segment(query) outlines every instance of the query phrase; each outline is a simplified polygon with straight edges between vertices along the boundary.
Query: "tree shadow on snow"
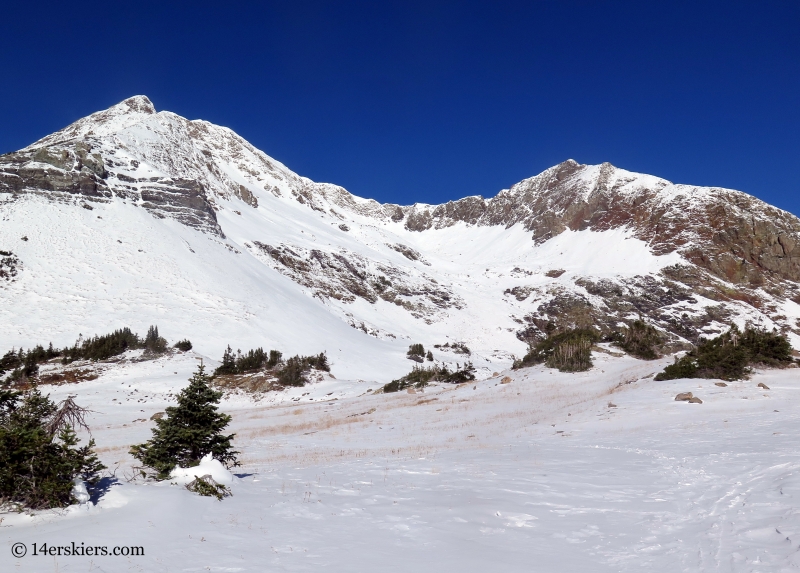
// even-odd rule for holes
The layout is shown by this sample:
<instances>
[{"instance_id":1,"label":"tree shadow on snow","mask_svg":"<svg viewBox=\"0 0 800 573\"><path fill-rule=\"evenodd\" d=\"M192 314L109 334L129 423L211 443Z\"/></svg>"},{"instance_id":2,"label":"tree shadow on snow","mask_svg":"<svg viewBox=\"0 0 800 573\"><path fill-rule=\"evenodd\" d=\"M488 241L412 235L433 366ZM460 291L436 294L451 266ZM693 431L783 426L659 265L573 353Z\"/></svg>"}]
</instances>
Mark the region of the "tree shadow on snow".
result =
<instances>
[{"instance_id":1,"label":"tree shadow on snow","mask_svg":"<svg viewBox=\"0 0 800 573\"><path fill-rule=\"evenodd\" d=\"M119 480L115 477L104 477L99 480L96 485L86 488L90 495L90 499L91 503L95 504L114 486L119 484Z\"/></svg>"}]
</instances>

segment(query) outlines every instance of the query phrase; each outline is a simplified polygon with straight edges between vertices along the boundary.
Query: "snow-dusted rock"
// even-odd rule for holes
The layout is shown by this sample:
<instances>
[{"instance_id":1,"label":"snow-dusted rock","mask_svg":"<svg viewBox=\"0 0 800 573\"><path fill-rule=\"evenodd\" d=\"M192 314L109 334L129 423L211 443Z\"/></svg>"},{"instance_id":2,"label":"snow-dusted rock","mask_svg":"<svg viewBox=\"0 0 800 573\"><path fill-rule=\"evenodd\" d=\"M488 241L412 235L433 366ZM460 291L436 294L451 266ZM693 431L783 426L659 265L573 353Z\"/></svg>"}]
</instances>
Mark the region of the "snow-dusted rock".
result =
<instances>
[{"instance_id":1,"label":"snow-dusted rock","mask_svg":"<svg viewBox=\"0 0 800 573\"><path fill-rule=\"evenodd\" d=\"M747 321L782 330L800 348L800 256L800 219L738 191L682 185L613 167L566 161L489 198L469 197L442 205L385 205L300 176L226 128L157 110L145 96L136 96L87 117L0 160L0 317L13 328L0 329L0 348L72 344L79 333L98 334L125 325L141 331L156 322L170 339L189 337L199 352L219 357L226 346L274 348L290 354L327 352L336 374L361 379L396 378L410 370L404 354L410 343L440 344L434 359L449 364L471 360L484 376L507 366L552 325L593 324L608 333L639 315L668 335L673 350ZM443 344L466 343L468 357Z\"/></svg>"}]
</instances>

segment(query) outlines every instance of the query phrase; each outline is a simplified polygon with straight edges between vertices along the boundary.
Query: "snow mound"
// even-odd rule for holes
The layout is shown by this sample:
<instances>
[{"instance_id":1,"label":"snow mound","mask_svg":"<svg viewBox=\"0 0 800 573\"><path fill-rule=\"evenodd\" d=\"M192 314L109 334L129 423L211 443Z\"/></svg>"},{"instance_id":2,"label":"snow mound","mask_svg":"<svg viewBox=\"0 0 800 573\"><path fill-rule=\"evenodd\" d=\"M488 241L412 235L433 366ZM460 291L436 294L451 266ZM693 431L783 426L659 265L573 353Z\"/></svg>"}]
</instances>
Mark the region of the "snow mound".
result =
<instances>
[{"instance_id":1,"label":"snow mound","mask_svg":"<svg viewBox=\"0 0 800 573\"><path fill-rule=\"evenodd\" d=\"M179 485L186 485L195 479L209 474L218 484L231 485L233 482L233 476L220 461L215 459L209 454L201 459L200 465L188 468L177 467L170 473L170 481Z\"/></svg>"}]
</instances>

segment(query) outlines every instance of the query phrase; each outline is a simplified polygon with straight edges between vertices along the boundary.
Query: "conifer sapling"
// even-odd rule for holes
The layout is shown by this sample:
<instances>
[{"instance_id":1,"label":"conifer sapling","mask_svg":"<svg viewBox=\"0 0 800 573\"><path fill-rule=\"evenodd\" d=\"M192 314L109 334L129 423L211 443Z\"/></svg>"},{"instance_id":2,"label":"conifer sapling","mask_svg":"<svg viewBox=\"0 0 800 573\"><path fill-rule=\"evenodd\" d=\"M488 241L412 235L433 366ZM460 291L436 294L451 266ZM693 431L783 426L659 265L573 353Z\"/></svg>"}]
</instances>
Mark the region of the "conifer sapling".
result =
<instances>
[{"instance_id":1,"label":"conifer sapling","mask_svg":"<svg viewBox=\"0 0 800 573\"><path fill-rule=\"evenodd\" d=\"M136 445L131 448L130 453L152 472L141 472L159 479L167 479L171 471L177 466L190 467L198 465L201 459L209 453L227 467L239 466L231 441L235 434L226 435L222 433L231 420L231 416L218 412L217 406L222 396L222 392L213 390L209 385L210 377L205 374L204 366L200 365L189 381L189 385L177 395L178 405L166 408L164 417L155 421L156 427L152 429L153 437L143 444Z\"/></svg>"}]
</instances>

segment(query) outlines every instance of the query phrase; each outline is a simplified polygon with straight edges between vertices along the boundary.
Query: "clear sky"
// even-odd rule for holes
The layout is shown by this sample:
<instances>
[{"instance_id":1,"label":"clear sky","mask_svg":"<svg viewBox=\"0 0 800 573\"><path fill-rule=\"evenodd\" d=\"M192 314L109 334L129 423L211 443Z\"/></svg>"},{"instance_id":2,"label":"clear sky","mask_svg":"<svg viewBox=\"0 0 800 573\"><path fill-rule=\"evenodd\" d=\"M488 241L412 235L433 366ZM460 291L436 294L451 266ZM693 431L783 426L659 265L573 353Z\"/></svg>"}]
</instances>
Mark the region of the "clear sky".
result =
<instances>
[{"instance_id":1,"label":"clear sky","mask_svg":"<svg viewBox=\"0 0 800 573\"><path fill-rule=\"evenodd\" d=\"M15 150L73 121L136 94L147 94L158 109L227 126L298 173L319 181L338 183L357 195L398 203L439 202L477 194L488 196L569 157L583 163L609 162L625 169L653 174L676 182L736 188L800 215L800 2L681 1L423 2L308 2L297 0L277 2L196 1L194 2L5 2L1 14L0 153Z\"/></svg>"}]
</instances>

